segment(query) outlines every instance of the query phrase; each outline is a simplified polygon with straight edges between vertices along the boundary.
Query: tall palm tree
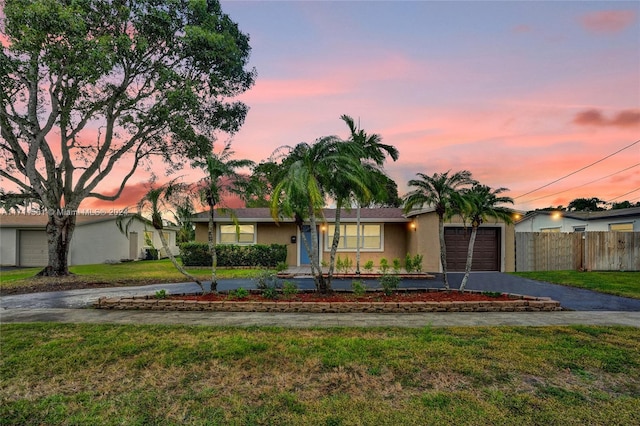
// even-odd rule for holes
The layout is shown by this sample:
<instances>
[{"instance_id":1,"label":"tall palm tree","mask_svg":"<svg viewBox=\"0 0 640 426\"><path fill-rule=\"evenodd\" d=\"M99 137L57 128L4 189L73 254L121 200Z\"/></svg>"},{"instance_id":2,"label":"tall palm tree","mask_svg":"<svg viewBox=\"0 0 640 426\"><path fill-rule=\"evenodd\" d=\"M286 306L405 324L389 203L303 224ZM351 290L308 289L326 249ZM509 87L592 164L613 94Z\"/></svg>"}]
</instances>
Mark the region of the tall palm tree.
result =
<instances>
[{"instance_id":1,"label":"tall palm tree","mask_svg":"<svg viewBox=\"0 0 640 426\"><path fill-rule=\"evenodd\" d=\"M446 245L444 235L444 225L445 219L450 219L456 212L457 208L463 204L463 202L460 191L464 188L475 183L472 178L471 172L465 170L449 175L450 171L443 173L435 173L431 176L420 173L416 174L420 179L413 179L408 182L409 187L416 187L404 197L405 203L405 212L428 205L434 208L439 220L439 228L440 258L443 272L445 289L449 290L449 285L447 273Z\"/></svg>"},{"instance_id":2,"label":"tall palm tree","mask_svg":"<svg viewBox=\"0 0 640 426\"><path fill-rule=\"evenodd\" d=\"M215 217L215 208L221 204L222 196L226 193L242 193L241 188L244 177L237 172L236 169L252 166L254 164L251 160L241 159L231 159L235 152L231 150L231 145L228 141L220 153L212 153L208 155L205 162L196 162L195 165L201 167L205 170L206 176L203 180L200 193L202 201L208 208L209 217L208 226L208 243L212 261L211 286L211 292L217 292L217 255L214 240L216 234Z\"/></svg>"},{"instance_id":3,"label":"tall palm tree","mask_svg":"<svg viewBox=\"0 0 640 426\"><path fill-rule=\"evenodd\" d=\"M119 216L116 221L117 226L123 234L128 235L128 229L132 222L136 218L142 221L146 221L141 213L147 209L151 209L151 221L153 228L157 230L163 247L167 255L174 266L178 271L190 280L196 283L200 287L202 292L206 293L204 286L201 281L186 271L182 265L178 263L174 255L168 246L168 242L163 232L164 226L162 215L162 210L167 208L167 205L178 192L182 191L183 186L172 181L169 183L159 187L151 187L142 199L137 204L138 213L128 217L126 222L123 220L128 216Z\"/></svg>"},{"instance_id":4,"label":"tall palm tree","mask_svg":"<svg viewBox=\"0 0 640 426\"><path fill-rule=\"evenodd\" d=\"M399 158L399 152L394 146L381 143L382 137L378 134L368 134L362 129L356 126L353 118L345 114L340 117L345 123L349 129L350 133L350 141L357 144L361 147L363 156L360 160L369 165L375 164L378 168L374 167L370 167L370 171L371 183L370 188L374 197L370 200L367 194L354 194L356 201L357 214L356 222L357 228L356 243L356 273L360 274L360 210L363 203L373 201L383 201L386 197L386 192L382 187L386 185L388 181L383 178L387 177L381 169L387 156L391 157L394 162Z\"/></svg>"},{"instance_id":5,"label":"tall palm tree","mask_svg":"<svg viewBox=\"0 0 640 426\"><path fill-rule=\"evenodd\" d=\"M498 195L508 190L505 188L498 188L494 190L485 185L475 184L470 188L462 193L465 201L462 211L463 217L471 222L472 228L469 243L464 276L459 289L461 292L465 289L470 273L472 264L475 241L478 229L480 225L490 218L503 221L506 223L512 223L513 210L499 205L507 203L513 204L513 198Z\"/></svg>"},{"instance_id":6,"label":"tall palm tree","mask_svg":"<svg viewBox=\"0 0 640 426\"><path fill-rule=\"evenodd\" d=\"M284 172L278 179L271 196L271 215L277 222L281 216L292 217L302 232L305 221L310 224L311 241L307 240L305 234L301 233L302 241L311 257L311 267L317 290L323 293L331 291L330 277L324 278L320 264L319 241L317 229L318 220L324 219L322 210L325 205L326 197L332 195L340 208L344 200L345 188L358 187L363 190L367 187L363 182L363 169L356 153L359 148L353 144L348 144L334 136L319 138L314 144L301 143L289 149L289 153L282 161L281 166ZM338 210L336 228L339 228L339 207Z\"/></svg>"}]
</instances>

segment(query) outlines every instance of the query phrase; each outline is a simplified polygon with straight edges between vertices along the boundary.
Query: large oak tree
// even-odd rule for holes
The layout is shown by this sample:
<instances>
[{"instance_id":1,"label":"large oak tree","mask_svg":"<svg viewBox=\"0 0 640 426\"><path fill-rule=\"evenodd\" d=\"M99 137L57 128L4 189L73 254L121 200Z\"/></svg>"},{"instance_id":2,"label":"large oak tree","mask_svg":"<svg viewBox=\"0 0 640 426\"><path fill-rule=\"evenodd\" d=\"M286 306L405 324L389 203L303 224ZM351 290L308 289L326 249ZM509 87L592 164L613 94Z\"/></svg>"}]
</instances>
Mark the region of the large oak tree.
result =
<instances>
[{"instance_id":1,"label":"large oak tree","mask_svg":"<svg viewBox=\"0 0 640 426\"><path fill-rule=\"evenodd\" d=\"M255 71L247 66L250 50L249 39L223 11L215 0L5 0L2 38L6 39L0 59L0 177L25 197L39 200L48 211L49 264L42 273L46 275L68 275L68 251L75 224L75 213L84 199L116 200L135 171L156 156L167 162L172 170L182 165L187 158L207 158L217 131L235 132L244 121L248 107L230 99L248 89L254 84ZM103 182L108 179L117 189L105 194Z\"/></svg>"}]
</instances>

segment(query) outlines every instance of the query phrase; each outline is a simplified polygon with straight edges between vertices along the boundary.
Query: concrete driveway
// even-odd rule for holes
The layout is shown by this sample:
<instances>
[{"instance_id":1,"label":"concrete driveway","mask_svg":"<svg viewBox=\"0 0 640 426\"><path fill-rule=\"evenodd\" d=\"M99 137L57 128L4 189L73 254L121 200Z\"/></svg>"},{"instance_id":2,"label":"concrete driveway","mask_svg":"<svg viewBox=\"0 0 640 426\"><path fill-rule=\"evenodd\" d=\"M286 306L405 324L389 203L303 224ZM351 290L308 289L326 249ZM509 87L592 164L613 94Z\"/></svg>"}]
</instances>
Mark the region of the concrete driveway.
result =
<instances>
[{"instance_id":1,"label":"concrete driveway","mask_svg":"<svg viewBox=\"0 0 640 426\"><path fill-rule=\"evenodd\" d=\"M473 273L466 288L474 290L495 291L549 297L560 302L565 309L580 311L615 311L640 312L640 300L607 295L591 291L547 283L495 272ZM179 284L159 284L136 287L129 287L86 289L6 296L0 298L0 308L7 309L83 308L91 306L98 298L104 296L111 297L152 295L158 290L165 289L169 294L199 292L199 287L193 283L181 283ZM444 284L440 276L433 280L404 280L400 287L435 288L442 288ZM246 289L255 288L255 283L251 280L221 280L218 285L218 290L227 290L242 287ZM312 279L294 279L300 289L313 289L314 285ZM462 278L462 273L449 273L451 288L457 288ZM351 280L334 280L334 288L350 288ZM377 281L366 281L368 287L373 288L378 287Z\"/></svg>"}]
</instances>

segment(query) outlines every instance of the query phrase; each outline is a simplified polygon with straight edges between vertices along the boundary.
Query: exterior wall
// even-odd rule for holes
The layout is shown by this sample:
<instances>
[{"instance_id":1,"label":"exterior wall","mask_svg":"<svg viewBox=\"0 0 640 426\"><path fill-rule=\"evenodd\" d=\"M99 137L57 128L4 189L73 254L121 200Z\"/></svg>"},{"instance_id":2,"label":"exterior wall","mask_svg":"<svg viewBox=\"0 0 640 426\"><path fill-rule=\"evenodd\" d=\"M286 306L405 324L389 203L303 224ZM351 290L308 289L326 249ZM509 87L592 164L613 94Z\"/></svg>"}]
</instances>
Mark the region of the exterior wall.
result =
<instances>
[{"instance_id":1,"label":"exterior wall","mask_svg":"<svg viewBox=\"0 0 640 426\"><path fill-rule=\"evenodd\" d=\"M442 272L440 261L440 248L438 232L438 218L436 213L427 213L414 216L415 229L408 231L407 247L407 251L413 255L420 254L423 256L423 270L427 272Z\"/></svg>"},{"instance_id":2,"label":"exterior wall","mask_svg":"<svg viewBox=\"0 0 640 426\"><path fill-rule=\"evenodd\" d=\"M195 225L195 241L198 242L204 243L208 242L208 222L196 222ZM214 244L216 241L217 236L215 234L214 236Z\"/></svg>"},{"instance_id":3,"label":"exterior wall","mask_svg":"<svg viewBox=\"0 0 640 426\"><path fill-rule=\"evenodd\" d=\"M117 261L130 258L129 247L129 240L117 227L115 220L77 226L75 230L70 250L70 265L96 264L111 261ZM129 226L129 232L137 233L138 244L137 242L138 252L137 259L144 258L145 241L144 236L145 231L153 232L153 244L156 249L161 250L162 245L158 231L151 226L136 220ZM179 253L178 249L175 244L177 234L172 230L164 230L168 235L168 245L173 254Z\"/></svg>"},{"instance_id":4,"label":"exterior wall","mask_svg":"<svg viewBox=\"0 0 640 426\"><path fill-rule=\"evenodd\" d=\"M5 266L16 266L16 255L18 247L17 246L17 230L14 228L2 228L0 231L0 265Z\"/></svg>"},{"instance_id":5,"label":"exterior wall","mask_svg":"<svg viewBox=\"0 0 640 426\"><path fill-rule=\"evenodd\" d=\"M97 264L112 261L116 262L129 257L129 245L128 238L120 232L114 221L107 221L96 223L88 224L76 227L72 238L70 250L70 265L74 265Z\"/></svg>"},{"instance_id":6,"label":"exterior wall","mask_svg":"<svg viewBox=\"0 0 640 426\"><path fill-rule=\"evenodd\" d=\"M281 223L277 225L274 223L257 223L257 244L269 245L270 244L282 244L287 246L287 264L290 266L297 266L297 244L291 242L291 236L297 236L297 228L295 224L291 223Z\"/></svg>"}]
</instances>

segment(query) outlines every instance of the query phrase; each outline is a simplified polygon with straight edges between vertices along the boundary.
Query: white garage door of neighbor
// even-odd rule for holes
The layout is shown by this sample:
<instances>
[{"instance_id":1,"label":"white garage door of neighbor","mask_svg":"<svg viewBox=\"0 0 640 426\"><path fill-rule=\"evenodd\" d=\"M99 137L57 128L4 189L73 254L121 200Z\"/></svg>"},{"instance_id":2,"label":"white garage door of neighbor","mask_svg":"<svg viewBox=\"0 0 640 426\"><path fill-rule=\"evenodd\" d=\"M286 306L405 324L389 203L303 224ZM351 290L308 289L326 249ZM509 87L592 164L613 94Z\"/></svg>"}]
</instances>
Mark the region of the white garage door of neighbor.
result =
<instances>
[{"instance_id":1,"label":"white garage door of neighbor","mask_svg":"<svg viewBox=\"0 0 640 426\"><path fill-rule=\"evenodd\" d=\"M47 265L48 261L47 236L46 231L20 231L19 250L19 257L18 262L20 266L38 267Z\"/></svg>"}]
</instances>

